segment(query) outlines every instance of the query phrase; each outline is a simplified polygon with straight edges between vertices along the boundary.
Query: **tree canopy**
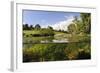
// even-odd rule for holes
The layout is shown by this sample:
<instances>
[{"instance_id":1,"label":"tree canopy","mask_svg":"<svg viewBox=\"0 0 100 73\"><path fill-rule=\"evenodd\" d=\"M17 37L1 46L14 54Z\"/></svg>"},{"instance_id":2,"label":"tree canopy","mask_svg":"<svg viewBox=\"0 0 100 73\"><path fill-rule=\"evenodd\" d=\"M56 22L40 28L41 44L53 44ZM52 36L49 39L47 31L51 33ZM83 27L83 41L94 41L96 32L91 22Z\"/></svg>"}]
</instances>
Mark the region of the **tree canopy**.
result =
<instances>
[{"instance_id":1,"label":"tree canopy","mask_svg":"<svg viewBox=\"0 0 100 73\"><path fill-rule=\"evenodd\" d=\"M83 33L90 34L91 28L91 14L89 13L80 13L80 18L79 18L75 16L73 22L73 23L68 26L68 32L74 34L72 33L77 33L78 34Z\"/></svg>"},{"instance_id":2,"label":"tree canopy","mask_svg":"<svg viewBox=\"0 0 100 73\"><path fill-rule=\"evenodd\" d=\"M42 27L38 24L36 24L35 26L35 30L36 28L37 30L41 28Z\"/></svg>"}]
</instances>

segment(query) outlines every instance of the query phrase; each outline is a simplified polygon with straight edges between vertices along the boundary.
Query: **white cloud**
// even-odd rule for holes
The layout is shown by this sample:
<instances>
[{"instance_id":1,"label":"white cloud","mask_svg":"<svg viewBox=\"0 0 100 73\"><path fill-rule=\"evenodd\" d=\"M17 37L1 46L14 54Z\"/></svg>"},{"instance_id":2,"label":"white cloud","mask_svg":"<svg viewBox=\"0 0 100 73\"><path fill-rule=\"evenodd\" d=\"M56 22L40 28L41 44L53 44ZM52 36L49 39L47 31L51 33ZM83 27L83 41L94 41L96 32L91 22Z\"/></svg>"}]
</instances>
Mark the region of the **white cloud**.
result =
<instances>
[{"instance_id":1,"label":"white cloud","mask_svg":"<svg viewBox=\"0 0 100 73\"><path fill-rule=\"evenodd\" d=\"M57 22L56 24L50 25L54 28L52 29L59 30L63 30L67 31L68 27L72 22L74 19L74 17L72 16L68 17L67 18L67 19L63 21Z\"/></svg>"},{"instance_id":2,"label":"white cloud","mask_svg":"<svg viewBox=\"0 0 100 73\"><path fill-rule=\"evenodd\" d=\"M45 23L46 24L41 26L42 28L46 28L51 24Z\"/></svg>"}]
</instances>

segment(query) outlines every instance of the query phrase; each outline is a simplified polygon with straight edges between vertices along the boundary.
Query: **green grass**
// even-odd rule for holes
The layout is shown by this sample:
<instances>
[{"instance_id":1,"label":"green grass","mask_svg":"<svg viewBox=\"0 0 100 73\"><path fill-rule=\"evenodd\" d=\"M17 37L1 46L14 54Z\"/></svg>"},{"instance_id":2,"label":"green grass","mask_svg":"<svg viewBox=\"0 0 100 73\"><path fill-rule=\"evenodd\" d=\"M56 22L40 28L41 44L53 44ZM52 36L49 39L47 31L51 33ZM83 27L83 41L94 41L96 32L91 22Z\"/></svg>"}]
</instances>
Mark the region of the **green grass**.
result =
<instances>
[{"instance_id":1,"label":"green grass","mask_svg":"<svg viewBox=\"0 0 100 73\"><path fill-rule=\"evenodd\" d=\"M40 41L44 41L48 40L49 42L53 42L51 41L55 38L52 36L48 37L24 37L23 39L23 43L40 43Z\"/></svg>"},{"instance_id":2,"label":"green grass","mask_svg":"<svg viewBox=\"0 0 100 73\"><path fill-rule=\"evenodd\" d=\"M91 56L90 52L91 54L90 46L89 42L85 42L81 43L82 42L78 43L73 43L65 44L67 43L60 44L62 43L56 44L57 43L53 44L55 43L51 44L53 43L49 44L51 43L47 44L33 44L31 47L27 48L27 47L23 49L23 62L35 62L50 61L56 61L60 60L58 61L65 60L71 60L86 59L90 59L90 54ZM29 44L25 44L23 45L27 45Z\"/></svg>"},{"instance_id":3,"label":"green grass","mask_svg":"<svg viewBox=\"0 0 100 73\"><path fill-rule=\"evenodd\" d=\"M35 29L33 30L24 30L23 33L24 35L22 36L26 37L37 36L35 37L42 36L53 36L54 35L54 31L49 29L37 29L39 30Z\"/></svg>"}]
</instances>

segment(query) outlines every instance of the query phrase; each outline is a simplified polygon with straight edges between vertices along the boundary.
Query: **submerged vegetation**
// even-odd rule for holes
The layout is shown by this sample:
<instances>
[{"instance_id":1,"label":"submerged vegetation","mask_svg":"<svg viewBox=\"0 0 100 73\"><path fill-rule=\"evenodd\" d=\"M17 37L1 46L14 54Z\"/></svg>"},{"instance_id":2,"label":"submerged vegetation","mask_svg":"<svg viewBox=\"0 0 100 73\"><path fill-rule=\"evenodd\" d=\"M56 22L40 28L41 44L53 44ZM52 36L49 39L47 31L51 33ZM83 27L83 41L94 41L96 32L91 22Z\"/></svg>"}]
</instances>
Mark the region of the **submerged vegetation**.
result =
<instances>
[{"instance_id":1,"label":"submerged vegetation","mask_svg":"<svg viewBox=\"0 0 100 73\"><path fill-rule=\"evenodd\" d=\"M79 17L74 17L73 23L72 23L68 26L68 30L67 31L61 30L54 30L53 27L49 26L46 28L40 28L42 27L38 24L36 24L33 28L32 24L31 26L28 26L28 24L23 25L23 50L22 48L23 52L23 62L36 62L49 61L53 61L70 60L76 60L87 59L91 59L91 34L90 36L91 32L91 14L89 13L80 13L80 19L77 18Z\"/></svg>"}]
</instances>

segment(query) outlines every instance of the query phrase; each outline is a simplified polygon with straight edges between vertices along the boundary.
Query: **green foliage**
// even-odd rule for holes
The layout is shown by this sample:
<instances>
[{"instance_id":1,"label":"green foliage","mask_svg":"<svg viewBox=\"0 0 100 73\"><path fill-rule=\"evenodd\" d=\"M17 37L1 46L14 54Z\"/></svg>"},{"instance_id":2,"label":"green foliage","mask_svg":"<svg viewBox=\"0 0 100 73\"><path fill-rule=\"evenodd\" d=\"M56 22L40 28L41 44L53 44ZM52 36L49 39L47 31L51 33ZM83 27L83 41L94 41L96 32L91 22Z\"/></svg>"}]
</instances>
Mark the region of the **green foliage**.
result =
<instances>
[{"instance_id":1,"label":"green foliage","mask_svg":"<svg viewBox=\"0 0 100 73\"><path fill-rule=\"evenodd\" d=\"M61 52L64 52L64 48L67 46L64 44L59 44L61 45L55 44L36 44L32 47L27 49L23 49L23 60L24 62L37 61L37 62L40 61L50 61L59 60L63 60L67 58L65 54Z\"/></svg>"},{"instance_id":2,"label":"green foliage","mask_svg":"<svg viewBox=\"0 0 100 73\"><path fill-rule=\"evenodd\" d=\"M27 24L23 24L23 30L33 30L34 29L33 25L30 25L30 26Z\"/></svg>"},{"instance_id":3,"label":"green foliage","mask_svg":"<svg viewBox=\"0 0 100 73\"><path fill-rule=\"evenodd\" d=\"M74 33L78 34L82 33L85 34L83 33L90 34L91 26L91 14L89 13L80 13L80 19L77 19L79 18L75 16L73 22L73 23L68 26L68 32L72 34Z\"/></svg>"},{"instance_id":4,"label":"green foliage","mask_svg":"<svg viewBox=\"0 0 100 73\"><path fill-rule=\"evenodd\" d=\"M23 26L23 30L29 30L29 28L28 24L24 24Z\"/></svg>"},{"instance_id":5,"label":"green foliage","mask_svg":"<svg viewBox=\"0 0 100 73\"><path fill-rule=\"evenodd\" d=\"M67 43L69 44L64 43L60 44L62 43L57 44L55 43L56 44L53 43L49 44L51 43L47 44L35 44L28 48L24 48L23 51L23 62L34 62L49 61L56 61L60 60L58 61L65 60L70 60L85 59L90 59L91 57L91 53L90 46L89 42L80 42L78 43Z\"/></svg>"},{"instance_id":6,"label":"green foliage","mask_svg":"<svg viewBox=\"0 0 100 73\"><path fill-rule=\"evenodd\" d=\"M77 29L76 28L75 24L70 24L68 27L68 32L72 34L75 34Z\"/></svg>"},{"instance_id":7,"label":"green foliage","mask_svg":"<svg viewBox=\"0 0 100 73\"><path fill-rule=\"evenodd\" d=\"M23 31L24 35L22 36L27 37L28 36L29 37L33 37L46 36L54 36L54 31L50 29L38 29L40 30L35 29L30 31L25 30Z\"/></svg>"},{"instance_id":8,"label":"green foliage","mask_svg":"<svg viewBox=\"0 0 100 73\"><path fill-rule=\"evenodd\" d=\"M90 33L91 27L91 14L89 13L81 13L81 17L83 26L83 29L84 33Z\"/></svg>"},{"instance_id":9,"label":"green foliage","mask_svg":"<svg viewBox=\"0 0 100 73\"><path fill-rule=\"evenodd\" d=\"M34 28L38 30L42 27L38 24L36 24Z\"/></svg>"},{"instance_id":10,"label":"green foliage","mask_svg":"<svg viewBox=\"0 0 100 73\"><path fill-rule=\"evenodd\" d=\"M33 25L30 25L29 29L30 27L30 30L33 30L34 29Z\"/></svg>"}]
</instances>

